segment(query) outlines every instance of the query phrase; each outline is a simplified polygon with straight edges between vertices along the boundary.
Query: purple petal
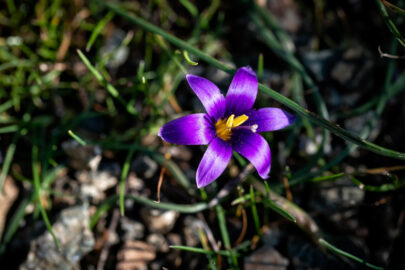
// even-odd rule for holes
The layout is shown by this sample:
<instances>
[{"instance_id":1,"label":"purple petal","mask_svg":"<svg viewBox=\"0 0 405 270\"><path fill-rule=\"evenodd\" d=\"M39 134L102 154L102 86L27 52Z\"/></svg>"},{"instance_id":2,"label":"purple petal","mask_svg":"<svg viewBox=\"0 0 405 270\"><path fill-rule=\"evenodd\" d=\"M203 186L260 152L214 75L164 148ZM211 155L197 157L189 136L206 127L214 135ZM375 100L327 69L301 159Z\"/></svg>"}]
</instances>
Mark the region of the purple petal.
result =
<instances>
[{"instance_id":1,"label":"purple petal","mask_svg":"<svg viewBox=\"0 0 405 270\"><path fill-rule=\"evenodd\" d=\"M286 127L292 124L296 120L295 116L281 109L277 108L262 108L258 110L251 110L244 113L249 117L247 121L242 125L251 125L256 124L258 125L257 132L261 132L278 130Z\"/></svg>"},{"instance_id":2,"label":"purple petal","mask_svg":"<svg viewBox=\"0 0 405 270\"><path fill-rule=\"evenodd\" d=\"M256 133L252 133L251 131L243 130L239 130L233 133L232 142L233 149L249 160L257 170L260 176L264 179L268 178L271 166L271 153L270 148L266 140L260 135Z\"/></svg>"},{"instance_id":3,"label":"purple petal","mask_svg":"<svg viewBox=\"0 0 405 270\"><path fill-rule=\"evenodd\" d=\"M215 136L215 129L208 115L204 113L198 113L185 116L179 118L171 121L165 124L160 130L158 134L161 138L167 142L171 143L187 145L204 145L208 144Z\"/></svg>"},{"instance_id":4,"label":"purple petal","mask_svg":"<svg viewBox=\"0 0 405 270\"><path fill-rule=\"evenodd\" d=\"M232 154L232 148L230 144L217 137L212 140L212 141L209 145L198 167L196 176L197 180L197 187L200 188L204 187L209 184L215 180L220 176L227 166L231 158Z\"/></svg>"},{"instance_id":5,"label":"purple petal","mask_svg":"<svg viewBox=\"0 0 405 270\"><path fill-rule=\"evenodd\" d=\"M208 80L204 78L198 76L192 75L187 75L186 78L190 86L202 103L208 115L212 117L215 121L223 117L225 110L225 98L220 92L219 88L215 84Z\"/></svg>"},{"instance_id":6,"label":"purple petal","mask_svg":"<svg viewBox=\"0 0 405 270\"><path fill-rule=\"evenodd\" d=\"M227 93L226 100L226 115L234 114L237 116L252 108L256 98L258 89L258 81L256 76L254 72L249 66L243 67L237 70L236 74L234 76L230 86Z\"/></svg>"}]
</instances>

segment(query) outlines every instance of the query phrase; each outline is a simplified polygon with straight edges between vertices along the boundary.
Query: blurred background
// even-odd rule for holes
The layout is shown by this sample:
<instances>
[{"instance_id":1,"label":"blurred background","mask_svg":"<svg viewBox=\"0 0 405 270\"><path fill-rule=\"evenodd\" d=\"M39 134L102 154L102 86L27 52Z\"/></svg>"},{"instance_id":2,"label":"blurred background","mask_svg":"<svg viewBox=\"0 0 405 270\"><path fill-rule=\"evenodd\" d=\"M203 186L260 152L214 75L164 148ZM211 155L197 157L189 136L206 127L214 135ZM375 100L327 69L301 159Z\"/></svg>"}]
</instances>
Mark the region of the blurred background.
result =
<instances>
[{"instance_id":1,"label":"blurred background","mask_svg":"<svg viewBox=\"0 0 405 270\"><path fill-rule=\"evenodd\" d=\"M248 0L178 0L122 1L47 0L31 1L6 0L0 3L0 260L3 269L349 269L375 268L404 269L405 165L403 160L386 157L357 147L332 134L324 127L298 115L295 125L278 132L263 134L272 149L272 172L266 186L254 170L246 170L248 162L236 154L224 174L213 184L200 191L196 187L194 175L206 147L165 145L156 133L163 124L186 114L205 111L185 80L186 73L211 79L225 93L233 76L197 55L171 43L132 18L140 18L233 68L249 65L255 70L260 82L318 115L363 138L390 149L405 153L405 91L403 1ZM279 107L295 113L260 90L254 107ZM207 205L233 179L239 179L242 175L244 179L213 207Z\"/></svg>"}]
</instances>

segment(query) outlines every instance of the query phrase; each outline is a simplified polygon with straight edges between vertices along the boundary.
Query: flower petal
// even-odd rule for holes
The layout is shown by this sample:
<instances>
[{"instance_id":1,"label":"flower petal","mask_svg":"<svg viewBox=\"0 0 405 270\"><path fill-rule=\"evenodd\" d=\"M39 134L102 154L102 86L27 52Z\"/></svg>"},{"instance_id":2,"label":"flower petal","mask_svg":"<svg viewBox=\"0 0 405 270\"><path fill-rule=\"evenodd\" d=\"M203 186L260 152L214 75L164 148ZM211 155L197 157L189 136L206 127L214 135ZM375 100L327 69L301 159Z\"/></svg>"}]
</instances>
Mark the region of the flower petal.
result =
<instances>
[{"instance_id":1,"label":"flower petal","mask_svg":"<svg viewBox=\"0 0 405 270\"><path fill-rule=\"evenodd\" d=\"M220 176L227 166L231 158L232 154L232 148L230 144L217 137L212 140L207 149L200 163L198 168L196 177L197 181L197 187L201 188L209 184L215 180Z\"/></svg>"},{"instance_id":2,"label":"flower petal","mask_svg":"<svg viewBox=\"0 0 405 270\"><path fill-rule=\"evenodd\" d=\"M198 76L192 75L187 75L186 78L190 86L202 103L208 115L212 117L215 121L223 117L225 110L225 98L220 92L219 88L215 84L208 80L204 78Z\"/></svg>"},{"instance_id":3,"label":"flower petal","mask_svg":"<svg viewBox=\"0 0 405 270\"><path fill-rule=\"evenodd\" d=\"M253 70L248 66L247 67L243 67L237 70L229 87L226 98L226 114L229 115L234 114L237 116L252 108L256 98L258 89L258 81L256 76Z\"/></svg>"},{"instance_id":4,"label":"flower petal","mask_svg":"<svg viewBox=\"0 0 405 270\"><path fill-rule=\"evenodd\" d=\"M244 113L249 117L247 121L242 125L251 125L256 124L258 125L257 132L261 132L278 130L286 127L292 124L296 120L295 116L281 109L277 108L262 108L258 110L251 110Z\"/></svg>"},{"instance_id":5,"label":"flower petal","mask_svg":"<svg viewBox=\"0 0 405 270\"><path fill-rule=\"evenodd\" d=\"M271 153L270 148L266 140L260 135L247 130L239 130L233 133L232 138L232 143L233 149L249 160L257 170L259 175L264 179L268 178L271 166Z\"/></svg>"},{"instance_id":6,"label":"flower petal","mask_svg":"<svg viewBox=\"0 0 405 270\"><path fill-rule=\"evenodd\" d=\"M158 134L161 138L167 142L171 143L187 145L203 145L208 144L214 137L216 133L212 123L207 114L203 113L198 113L185 116L179 118L171 121L165 124L160 130Z\"/></svg>"}]
</instances>

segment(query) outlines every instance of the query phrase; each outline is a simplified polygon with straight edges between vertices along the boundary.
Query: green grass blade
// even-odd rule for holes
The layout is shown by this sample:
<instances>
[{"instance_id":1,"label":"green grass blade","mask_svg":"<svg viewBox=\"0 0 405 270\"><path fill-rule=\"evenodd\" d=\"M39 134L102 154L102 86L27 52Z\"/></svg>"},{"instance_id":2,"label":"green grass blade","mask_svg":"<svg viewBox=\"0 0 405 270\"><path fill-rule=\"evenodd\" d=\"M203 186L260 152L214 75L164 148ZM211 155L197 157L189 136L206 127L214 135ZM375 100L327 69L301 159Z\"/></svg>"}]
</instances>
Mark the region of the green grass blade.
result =
<instances>
[{"instance_id":1,"label":"green grass blade","mask_svg":"<svg viewBox=\"0 0 405 270\"><path fill-rule=\"evenodd\" d=\"M183 55L187 63L193 66L194 66L198 65L198 62L193 61L189 56L187 51L185 49L183 52Z\"/></svg>"},{"instance_id":2,"label":"green grass blade","mask_svg":"<svg viewBox=\"0 0 405 270\"><path fill-rule=\"evenodd\" d=\"M377 154L403 160L405 160L405 153L400 152L385 148L365 140L356 135L354 135L333 123L302 107L293 101L266 86L262 84L259 84L259 89L278 102L286 106L300 115L309 119L315 123L323 127L341 138ZM172 35L160 28L138 17L134 16L119 8L116 5L102 1L98 1L119 15L148 31L159 35L178 47L188 51L202 60L230 74L234 74L235 70L227 65L217 60L192 46L186 42Z\"/></svg>"},{"instance_id":3,"label":"green grass blade","mask_svg":"<svg viewBox=\"0 0 405 270\"><path fill-rule=\"evenodd\" d=\"M261 227L257 210L254 191L252 184L250 187L250 195L251 209L254 222L256 231L259 236L263 235L262 234L261 231Z\"/></svg>"},{"instance_id":4,"label":"green grass blade","mask_svg":"<svg viewBox=\"0 0 405 270\"><path fill-rule=\"evenodd\" d=\"M99 21L99 22L95 27L92 33L86 46L86 51L89 51L94 43L98 36L104 28L107 23L114 17L114 13L113 12L109 12L103 19Z\"/></svg>"},{"instance_id":5,"label":"green grass blade","mask_svg":"<svg viewBox=\"0 0 405 270\"><path fill-rule=\"evenodd\" d=\"M135 151L135 147L132 147L129 152L124 163L121 175L120 184L119 198L120 206L120 212L123 217L124 215L124 205L125 187L125 182L127 178L128 173L130 168L130 162L132 158Z\"/></svg>"},{"instance_id":6,"label":"green grass blade","mask_svg":"<svg viewBox=\"0 0 405 270\"><path fill-rule=\"evenodd\" d=\"M79 143L84 146L88 145L87 144L84 140L70 130L68 130L68 134L75 140Z\"/></svg>"},{"instance_id":7,"label":"green grass blade","mask_svg":"<svg viewBox=\"0 0 405 270\"><path fill-rule=\"evenodd\" d=\"M179 0L179 1L188 11L193 17L197 17L199 14L198 10L195 6L195 5L190 2L191 1L185 0Z\"/></svg>"},{"instance_id":8,"label":"green grass blade","mask_svg":"<svg viewBox=\"0 0 405 270\"><path fill-rule=\"evenodd\" d=\"M110 95L117 99L126 109L129 114L135 115L136 113L135 109L126 102L120 95L118 90L112 85L107 82L101 74L91 63L83 53L79 50L77 50L78 55L86 66L95 77L101 86L102 85L108 91Z\"/></svg>"},{"instance_id":9,"label":"green grass blade","mask_svg":"<svg viewBox=\"0 0 405 270\"><path fill-rule=\"evenodd\" d=\"M60 246L58 241L54 233L50 222L45 209L44 208L42 204L41 197L41 189L40 178L38 156L38 146L33 144L32 149L32 169L34 181L35 197L36 195L37 204L40 210L43 219L48 230L52 237L57 248L60 249Z\"/></svg>"},{"instance_id":10,"label":"green grass blade","mask_svg":"<svg viewBox=\"0 0 405 270\"><path fill-rule=\"evenodd\" d=\"M0 177L0 192L2 191L5 179L6 178L11 165L11 163L15 153L17 141L19 140L20 136L20 132L19 132L14 135L14 136L11 143L8 147L5 157L3 165L1 170Z\"/></svg>"},{"instance_id":11,"label":"green grass blade","mask_svg":"<svg viewBox=\"0 0 405 270\"><path fill-rule=\"evenodd\" d=\"M169 247L171 248L191 252L203 254L210 255L216 255L217 253L217 252L203 249L203 248L190 247L186 246L173 245ZM218 253L223 256L232 256L232 252L227 250L220 250Z\"/></svg>"},{"instance_id":12,"label":"green grass blade","mask_svg":"<svg viewBox=\"0 0 405 270\"><path fill-rule=\"evenodd\" d=\"M257 75L259 83L260 82L262 82L263 74L264 64L264 60L263 55L264 54L260 53L258 59Z\"/></svg>"},{"instance_id":13,"label":"green grass blade","mask_svg":"<svg viewBox=\"0 0 405 270\"><path fill-rule=\"evenodd\" d=\"M0 127L0 134L8 133L12 133L18 131L19 127L18 125L8 125L10 126Z\"/></svg>"},{"instance_id":14,"label":"green grass blade","mask_svg":"<svg viewBox=\"0 0 405 270\"><path fill-rule=\"evenodd\" d=\"M353 255L338 248L333 245L325 240L321 238L317 240L321 245L325 247L331 251L337 254L348 258L364 265L370 268L378 270L384 270L384 268L382 267L371 264L358 257Z\"/></svg>"},{"instance_id":15,"label":"green grass blade","mask_svg":"<svg viewBox=\"0 0 405 270\"><path fill-rule=\"evenodd\" d=\"M218 204L216 207L217 216L221 235L225 248L230 251L231 249L231 243L229 237L229 235L226 224L226 220L224 210L221 205ZM229 262L231 265L232 263L236 270L237 269L239 268L237 258L233 252L231 252L231 256L227 258L229 258Z\"/></svg>"},{"instance_id":16,"label":"green grass blade","mask_svg":"<svg viewBox=\"0 0 405 270\"><path fill-rule=\"evenodd\" d=\"M353 176L350 176L351 181L358 186L359 186L360 189L373 192L386 192L396 190L405 186L405 179L402 180L397 182L384 184L377 186L370 185L366 185L359 180Z\"/></svg>"},{"instance_id":17,"label":"green grass blade","mask_svg":"<svg viewBox=\"0 0 405 270\"><path fill-rule=\"evenodd\" d=\"M166 203L162 202L158 203L155 201L141 196L133 195L126 195L125 198L133 200L138 203L144 205L149 206L160 209L167 210L171 210L176 211L180 213L190 213L188 214L200 212L208 208L208 204L204 203L198 203L190 205L185 205L173 203ZM105 200L97 210L91 218L90 223L90 228L93 228L98 221L102 214L108 211L119 199L119 195L114 195Z\"/></svg>"},{"instance_id":18,"label":"green grass blade","mask_svg":"<svg viewBox=\"0 0 405 270\"><path fill-rule=\"evenodd\" d=\"M13 107L13 101L11 100L9 100L4 103L0 105L0 113L2 113Z\"/></svg>"},{"instance_id":19,"label":"green grass blade","mask_svg":"<svg viewBox=\"0 0 405 270\"><path fill-rule=\"evenodd\" d=\"M296 218L286 211L274 203L271 199L271 194L269 186L267 182L268 181L264 181L264 184L266 192L265 198L264 202L266 206L267 206L271 209L285 218L295 223L296 223Z\"/></svg>"},{"instance_id":20,"label":"green grass blade","mask_svg":"<svg viewBox=\"0 0 405 270\"><path fill-rule=\"evenodd\" d=\"M391 32L395 37L398 42L404 47L405 47L405 40L404 38L397 28L394 23L390 18L386 9L382 1L380 0L376 0L377 5L380 10L382 16L384 20L384 21Z\"/></svg>"},{"instance_id":21,"label":"green grass blade","mask_svg":"<svg viewBox=\"0 0 405 270\"><path fill-rule=\"evenodd\" d=\"M404 9L397 7L399 6L394 5L391 3L385 0L381 0L385 6L392 10L394 12L401 15L401 16L405 16L405 11Z\"/></svg>"},{"instance_id":22,"label":"green grass blade","mask_svg":"<svg viewBox=\"0 0 405 270\"><path fill-rule=\"evenodd\" d=\"M90 229L93 229L102 215L110 209L116 202L118 198L117 196L113 196L111 197L106 199L97 209L95 213L91 216L89 224Z\"/></svg>"}]
</instances>

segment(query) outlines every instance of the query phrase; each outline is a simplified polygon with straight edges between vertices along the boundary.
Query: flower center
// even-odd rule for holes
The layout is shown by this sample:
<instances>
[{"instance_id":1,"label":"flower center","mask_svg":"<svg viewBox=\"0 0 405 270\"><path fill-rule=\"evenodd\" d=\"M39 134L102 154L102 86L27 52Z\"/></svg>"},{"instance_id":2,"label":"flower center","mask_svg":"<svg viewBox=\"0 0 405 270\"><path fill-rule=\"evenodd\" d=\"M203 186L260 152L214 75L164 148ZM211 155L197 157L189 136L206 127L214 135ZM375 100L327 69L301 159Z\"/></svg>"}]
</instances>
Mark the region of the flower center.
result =
<instances>
[{"instance_id":1,"label":"flower center","mask_svg":"<svg viewBox=\"0 0 405 270\"><path fill-rule=\"evenodd\" d=\"M226 120L222 119L218 120L216 124L215 123L216 132L217 136L225 141L229 141L231 139L232 131L233 128L243 128L251 130L252 132L256 132L258 125L247 126L239 127L240 126L245 122L248 120L248 116L244 114L239 116L235 118L235 114L231 114Z\"/></svg>"}]
</instances>

